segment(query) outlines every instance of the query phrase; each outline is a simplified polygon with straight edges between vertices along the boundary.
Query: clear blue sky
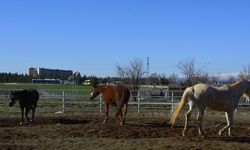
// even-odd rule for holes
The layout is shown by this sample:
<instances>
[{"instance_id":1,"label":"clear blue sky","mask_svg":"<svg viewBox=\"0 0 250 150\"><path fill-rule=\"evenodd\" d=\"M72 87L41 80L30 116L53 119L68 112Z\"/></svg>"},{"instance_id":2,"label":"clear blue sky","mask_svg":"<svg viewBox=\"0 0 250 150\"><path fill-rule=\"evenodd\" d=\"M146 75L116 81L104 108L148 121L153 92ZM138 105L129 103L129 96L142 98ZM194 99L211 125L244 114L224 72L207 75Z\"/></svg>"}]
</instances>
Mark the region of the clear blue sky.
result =
<instances>
[{"instance_id":1,"label":"clear blue sky","mask_svg":"<svg viewBox=\"0 0 250 150\"><path fill-rule=\"evenodd\" d=\"M0 64L0 72L10 72L27 73L28 67L40 67L62 69L70 69L74 71L79 71L83 74L101 76L116 76L115 67L116 64L127 65L134 57L144 59L146 65L146 57L150 57L150 72L163 73L170 74L174 72L178 73L176 66L181 60L190 59L196 59L197 68L203 67L205 62L210 64L206 67L210 73L225 73L240 72L244 65L250 64L250 0L111 0L29 0L6 0L0 2L0 49L1 53Z\"/></svg>"}]
</instances>

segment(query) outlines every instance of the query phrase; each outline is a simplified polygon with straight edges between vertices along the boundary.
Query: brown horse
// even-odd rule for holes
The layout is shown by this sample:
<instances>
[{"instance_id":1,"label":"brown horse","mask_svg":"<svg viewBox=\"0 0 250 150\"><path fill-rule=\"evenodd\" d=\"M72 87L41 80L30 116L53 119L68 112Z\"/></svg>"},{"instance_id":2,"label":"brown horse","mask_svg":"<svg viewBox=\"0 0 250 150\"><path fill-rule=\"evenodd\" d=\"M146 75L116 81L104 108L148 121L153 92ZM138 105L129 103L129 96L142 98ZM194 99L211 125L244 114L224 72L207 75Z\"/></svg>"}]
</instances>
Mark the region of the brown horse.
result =
<instances>
[{"instance_id":1,"label":"brown horse","mask_svg":"<svg viewBox=\"0 0 250 150\"><path fill-rule=\"evenodd\" d=\"M107 122L108 118L109 104L111 104L117 107L117 111L116 116L117 118L119 115L120 120L120 124L122 127L125 123L125 117L127 112L129 97L130 99L130 93L129 89L125 86L121 85L95 85L97 86L93 86L93 88L90 95L91 95L91 100L98 96L100 93L103 97L105 106L105 118L103 123L105 124ZM122 107L126 108L125 109L124 112L122 112Z\"/></svg>"}]
</instances>

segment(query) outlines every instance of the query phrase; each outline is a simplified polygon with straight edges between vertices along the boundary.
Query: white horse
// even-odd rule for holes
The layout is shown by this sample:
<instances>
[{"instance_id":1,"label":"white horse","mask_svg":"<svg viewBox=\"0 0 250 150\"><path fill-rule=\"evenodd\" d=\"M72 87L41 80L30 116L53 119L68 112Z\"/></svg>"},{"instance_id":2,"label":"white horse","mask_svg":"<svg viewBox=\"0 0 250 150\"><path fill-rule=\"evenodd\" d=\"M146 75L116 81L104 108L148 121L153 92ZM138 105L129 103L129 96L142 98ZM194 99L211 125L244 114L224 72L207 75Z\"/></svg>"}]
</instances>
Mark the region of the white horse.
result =
<instances>
[{"instance_id":1,"label":"white horse","mask_svg":"<svg viewBox=\"0 0 250 150\"><path fill-rule=\"evenodd\" d=\"M227 121L227 125L218 132L219 136L220 135L227 129L228 129L228 135L231 136L231 132L230 128L233 123L233 113L234 111L237 107L241 96L244 95L249 97L250 93L250 83L248 80L242 79L241 80L233 84L227 85L220 87L216 87L210 86L206 84L197 84L191 87L186 88L186 89L183 94L181 100L175 108L172 113L169 124L170 122L173 126L181 110L185 105L187 102L189 105L189 109L187 113L185 115L185 125L183 130L182 135L185 136L187 129L188 124L193 108L196 107L198 112L197 115L198 127L199 135L204 136L205 136L205 133L202 127L202 120L206 107L219 111L224 111L226 116Z\"/></svg>"}]
</instances>

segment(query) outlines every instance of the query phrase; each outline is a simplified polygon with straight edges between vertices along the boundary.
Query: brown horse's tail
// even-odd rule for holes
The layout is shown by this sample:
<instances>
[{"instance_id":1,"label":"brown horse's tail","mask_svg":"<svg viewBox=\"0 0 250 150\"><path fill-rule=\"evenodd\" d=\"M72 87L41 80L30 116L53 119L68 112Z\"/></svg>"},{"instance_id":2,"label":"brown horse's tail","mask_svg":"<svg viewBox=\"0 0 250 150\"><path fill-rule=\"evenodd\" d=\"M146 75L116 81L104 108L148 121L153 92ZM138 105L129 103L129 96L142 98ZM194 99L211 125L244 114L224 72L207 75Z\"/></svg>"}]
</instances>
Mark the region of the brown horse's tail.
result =
<instances>
[{"instance_id":1,"label":"brown horse's tail","mask_svg":"<svg viewBox=\"0 0 250 150\"><path fill-rule=\"evenodd\" d=\"M171 117L169 123L170 124L172 124L172 126L175 124L176 120L178 117L180 112L188 101L188 100L191 95L189 94L193 94L194 89L192 88L194 87L191 87L187 88L184 92L181 100L174 109L172 113L171 112Z\"/></svg>"}]
</instances>

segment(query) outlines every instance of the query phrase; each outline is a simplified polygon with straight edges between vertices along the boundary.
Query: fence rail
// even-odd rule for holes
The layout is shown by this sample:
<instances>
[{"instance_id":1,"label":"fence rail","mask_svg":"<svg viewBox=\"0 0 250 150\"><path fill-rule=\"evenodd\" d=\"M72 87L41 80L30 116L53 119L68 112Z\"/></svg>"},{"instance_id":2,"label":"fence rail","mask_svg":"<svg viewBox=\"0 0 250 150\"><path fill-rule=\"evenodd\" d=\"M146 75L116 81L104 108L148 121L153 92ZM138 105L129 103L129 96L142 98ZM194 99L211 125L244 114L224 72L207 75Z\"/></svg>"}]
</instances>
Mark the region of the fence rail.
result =
<instances>
[{"instance_id":1,"label":"fence rail","mask_svg":"<svg viewBox=\"0 0 250 150\"><path fill-rule=\"evenodd\" d=\"M76 91L74 92L66 90L60 90L42 89L38 89L40 95L40 99L38 105L41 109L46 108L56 110L64 114L68 110L77 110L85 108L97 110L102 113L103 109L104 104L101 96L97 97L96 100L91 101L89 100L90 96L89 95L90 91ZM151 91L144 91L146 90L138 92L137 96L131 96L129 103L129 108L134 109L139 113L144 109L154 109L156 112L155 108L159 109L160 108L164 110L172 110L177 103L178 103L181 98L183 91L177 90L167 91L166 90L162 96L162 90L160 95L155 94L156 92L155 90L153 95ZM0 89L0 107L8 107L9 95L10 91L16 90L18 89ZM245 107L250 108L250 103L243 98L239 102L239 107Z\"/></svg>"}]
</instances>

